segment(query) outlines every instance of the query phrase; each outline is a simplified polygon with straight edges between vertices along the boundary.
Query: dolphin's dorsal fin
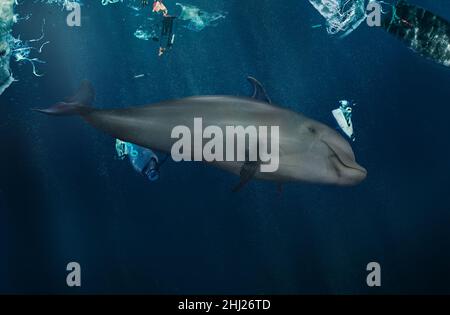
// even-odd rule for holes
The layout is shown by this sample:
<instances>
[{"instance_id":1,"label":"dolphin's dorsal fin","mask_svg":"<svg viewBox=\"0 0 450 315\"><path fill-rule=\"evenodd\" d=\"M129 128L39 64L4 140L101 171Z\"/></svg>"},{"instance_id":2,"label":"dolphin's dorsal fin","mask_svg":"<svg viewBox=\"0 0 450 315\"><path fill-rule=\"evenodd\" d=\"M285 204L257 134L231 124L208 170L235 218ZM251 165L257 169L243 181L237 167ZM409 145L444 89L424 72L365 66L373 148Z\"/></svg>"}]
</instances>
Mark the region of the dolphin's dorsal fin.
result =
<instances>
[{"instance_id":1,"label":"dolphin's dorsal fin","mask_svg":"<svg viewBox=\"0 0 450 315\"><path fill-rule=\"evenodd\" d=\"M250 76L247 78L254 88L254 91L252 97L253 98L257 100L271 104L272 103L270 98L267 94L264 87L263 86L259 81L254 78Z\"/></svg>"},{"instance_id":2,"label":"dolphin's dorsal fin","mask_svg":"<svg viewBox=\"0 0 450 315\"><path fill-rule=\"evenodd\" d=\"M75 94L75 95L66 98L65 101L67 103L77 103L81 105L87 106L91 106L93 103L95 99L95 91L92 85L89 81L85 80L84 79L81 83L79 88Z\"/></svg>"}]
</instances>

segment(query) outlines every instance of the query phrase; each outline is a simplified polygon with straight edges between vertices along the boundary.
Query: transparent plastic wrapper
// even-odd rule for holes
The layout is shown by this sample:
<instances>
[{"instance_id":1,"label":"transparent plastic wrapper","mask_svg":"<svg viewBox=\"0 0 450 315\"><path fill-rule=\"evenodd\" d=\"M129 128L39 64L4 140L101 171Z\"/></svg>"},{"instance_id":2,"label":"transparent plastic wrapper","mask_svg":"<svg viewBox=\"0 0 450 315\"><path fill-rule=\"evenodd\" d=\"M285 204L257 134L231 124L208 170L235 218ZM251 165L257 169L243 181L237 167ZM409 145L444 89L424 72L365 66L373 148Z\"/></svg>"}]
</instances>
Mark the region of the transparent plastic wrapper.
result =
<instances>
[{"instance_id":1,"label":"transparent plastic wrapper","mask_svg":"<svg viewBox=\"0 0 450 315\"><path fill-rule=\"evenodd\" d=\"M178 19L189 22L185 27L190 30L198 32L204 29L208 26L214 26L221 20L226 18L226 13L221 11L209 13L195 6L179 3L175 4L181 8L181 12Z\"/></svg>"},{"instance_id":2,"label":"transparent plastic wrapper","mask_svg":"<svg viewBox=\"0 0 450 315\"><path fill-rule=\"evenodd\" d=\"M327 32L332 35L339 34L343 37L345 37L358 27L366 18L366 9L365 0L308 0L314 7L326 20L326 24Z\"/></svg>"}]
</instances>

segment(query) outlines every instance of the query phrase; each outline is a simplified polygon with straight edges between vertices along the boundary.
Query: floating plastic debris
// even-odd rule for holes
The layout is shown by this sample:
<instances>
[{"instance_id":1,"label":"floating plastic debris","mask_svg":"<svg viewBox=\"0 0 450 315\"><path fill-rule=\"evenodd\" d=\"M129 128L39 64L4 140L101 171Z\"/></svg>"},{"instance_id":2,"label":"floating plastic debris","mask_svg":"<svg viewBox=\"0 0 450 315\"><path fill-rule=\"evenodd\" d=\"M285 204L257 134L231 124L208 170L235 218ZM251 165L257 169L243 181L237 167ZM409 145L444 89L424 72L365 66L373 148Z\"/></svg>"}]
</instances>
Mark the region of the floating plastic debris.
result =
<instances>
[{"instance_id":1,"label":"floating plastic debris","mask_svg":"<svg viewBox=\"0 0 450 315\"><path fill-rule=\"evenodd\" d=\"M341 37L345 37L358 27L366 18L366 11L365 0L308 0L314 7L326 20L327 32L332 35L340 33Z\"/></svg>"},{"instance_id":2,"label":"floating plastic debris","mask_svg":"<svg viewBox=\"0 0 450 315\"><path fill-rule=\"evenodd\" d=\"M106 5L118 3L119 2L123 2L123 0L102 0L102 5L106 6Z\"/></svg>"},{"instance_id":3,"label":"floating plastic debris","mask_svg":"<svg viewBox=\"0 0 450 315\"><path fill-rule=\"evenodd\" d=\"M117 155L120 160L124 160L128 157L132 166L135 171L144 176L150 181L157 181L160 177L160 168L163 163L167 160L167 156L163 161L160 162L158 157L152 150L141 147L137 145L133 144L117 139L115 144Z\"/></svg>"},{"instance_id":4,"label":"floating plastic debris","mask_svg":"<svg viewBox=\"0 0 450 315\"><path fill-rule=\"evenodd\" d=\"M43 41L45 36L44 32L45 20L43 20L42 27L42 33L38 38L27 40L22 40L20 36L14 37L12 34L12 28L14 24L24 20L28 20L31 15L21 17L14 13L15 6L21 4L15 0L0 0L0 95L15 81L10 66L11 60L17 63L31 63L33 75L39 77L43 75L38 72L37 65L45 62L36 57L36 53L41 54L44 48L50 41ZM35 0L39 2L52 5L59 5L63 8L70 2L82 3L80 0Z\"/></svg>"},{"instance_id":5,"label":"floating plastic debris","mask_svg":"<svg viewBox=\"0 0 450 315\"><path fill-rule=\"evenodd\" d=\"M178 18L183 21L187 21L189 23L185 27L190 30L198 32L202 30L208 26L215 26L218 21L226 18L226 13L221 11L217 12L210 13L202 10L196 6L188 5L180 3L176 3L177 6L181 7L181 12Z\"/></svg>"},{"instance_id":6,"label":"floating plastic debris","mask_svg":"<svg viewBox=\"0 0 450 315\"><path fill-rule=\"evenodd\" d=\"M14 11L14 0L2 0L0 3L0 95L10 86L14 79L10 70L10 66L11 50L10 43L13 38L10 34L13 25L15 20Z\"/></svg>"},{"instance_id":7,"label":"floating plastic debris","mask_svg":"<svg viewBox=\"0 0 450 315\"><path fill-rule=\"evenodd\" d=\"M158 36L154 27L150 27L149 26L150 30L145 30L143 26L141 26L135 31L134 36L138 39L147 41L156 39Z\"/></svg>"},{"instance_id":8,"label":"floating plastic debris","mask_svg":"<svg viewBox=\"0 0 450 315\"><path fill-rule=\"evenodd\" d=\"M341 100L340 102L339 100L340 107L332 111L332 113L339 126L344 133L353 141L355 141L354 131L353 126L352 120L353 106L355 106L355 104L348 102L350 101L345 100Z\"/></svg>"}]
</instances>

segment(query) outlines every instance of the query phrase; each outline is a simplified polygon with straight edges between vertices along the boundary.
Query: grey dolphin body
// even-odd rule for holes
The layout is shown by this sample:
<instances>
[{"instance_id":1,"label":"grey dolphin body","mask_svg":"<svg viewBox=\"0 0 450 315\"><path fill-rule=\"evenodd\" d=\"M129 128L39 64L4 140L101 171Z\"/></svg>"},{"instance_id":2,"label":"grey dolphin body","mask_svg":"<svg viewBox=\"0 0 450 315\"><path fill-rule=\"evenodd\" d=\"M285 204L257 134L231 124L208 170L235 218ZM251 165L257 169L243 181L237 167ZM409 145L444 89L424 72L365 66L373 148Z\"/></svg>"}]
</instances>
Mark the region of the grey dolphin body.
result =
<instances>
[{"instance_id":1,"label":"grey dolphin body","mask_svg":"<svg viewBox=\"0 0 450 315\"><path fill-rule=\"evenodd\" d=\"M356 185L366 178L367 171L356 162L354 154L348 142L334 130L320 123L295 112L272 105L263 88L255 79L249 78L255 90L252 98L225 96L204 96L192 97L140 107L133 107L124 109L98 110L89 106L94 101L94 90L88 82L84 81L77 94L73 97L48 109L37 111L52 115L79 115L91 125L116 138L169 154L176 140L171 137L173 127L183 125L193 129L194 118L202 118L204 126L219 126L223 131L228 126L279 126L279 169L272 173L263 173L251 167L247 168L247 162L212 162L218 167L241 176L241 187L252 178L274 181L280 183L298 181L313 183L341 185Z\"/></svg>"}]
</instances>

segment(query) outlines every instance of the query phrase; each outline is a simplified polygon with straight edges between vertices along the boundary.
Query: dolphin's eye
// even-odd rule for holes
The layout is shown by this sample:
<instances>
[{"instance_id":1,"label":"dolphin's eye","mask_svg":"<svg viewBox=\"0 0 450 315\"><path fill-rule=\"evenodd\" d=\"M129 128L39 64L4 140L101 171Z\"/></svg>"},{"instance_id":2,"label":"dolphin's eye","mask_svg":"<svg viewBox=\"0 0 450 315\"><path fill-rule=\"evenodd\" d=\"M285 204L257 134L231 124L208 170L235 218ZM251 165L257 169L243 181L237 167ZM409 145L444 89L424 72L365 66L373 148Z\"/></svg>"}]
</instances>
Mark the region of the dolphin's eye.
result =
<instances>
[{"instance_id":1,"label":"dolphin's eye","mask_svg":"<svg viewBox=\"0 0 450 315\"><path fill-rule=\"evenodd\" d=\"M317 132L317 131L314 127L310 126L308 128L309 132L313 133L311 134L316 134Z\"/></svg>"}]
</instances>

